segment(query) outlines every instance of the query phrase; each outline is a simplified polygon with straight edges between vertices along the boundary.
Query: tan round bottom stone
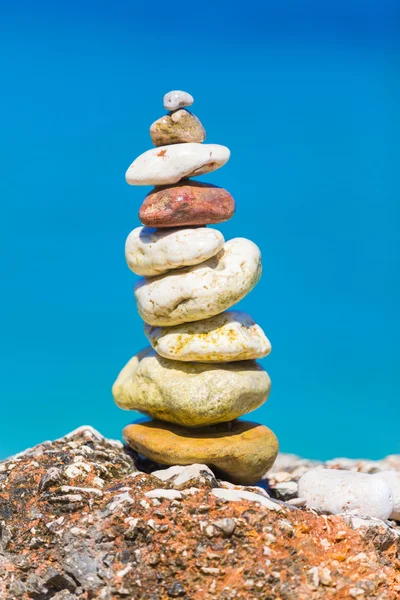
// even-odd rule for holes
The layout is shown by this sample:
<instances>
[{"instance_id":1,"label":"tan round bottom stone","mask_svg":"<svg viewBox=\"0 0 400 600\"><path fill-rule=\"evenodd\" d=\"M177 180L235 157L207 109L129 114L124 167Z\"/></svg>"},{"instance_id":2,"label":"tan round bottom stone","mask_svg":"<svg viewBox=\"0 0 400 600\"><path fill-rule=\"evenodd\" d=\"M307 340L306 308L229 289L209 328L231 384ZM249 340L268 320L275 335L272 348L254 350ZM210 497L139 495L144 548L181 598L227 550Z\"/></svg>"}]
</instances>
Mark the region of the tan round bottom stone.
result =
<instances>
[{"instance_id":1,"label":"tan round bottom stone","mask_svg":"<svg viewBox=\"0 0 400 600\"><path fill-rule=\"evenodd\" d=\"M265 426L249 421L235 421L197 429L187 428L177 425L156 420L147 422L131 424L124 428L123 433L124 439L129 446L146 457L159 463L167 465L186 465L200 463L216 468L228 477L233 482L244 485L255 484L272 466L276 458L279 448L278 441L274 433Z\"/></svg>"}]
</instances>

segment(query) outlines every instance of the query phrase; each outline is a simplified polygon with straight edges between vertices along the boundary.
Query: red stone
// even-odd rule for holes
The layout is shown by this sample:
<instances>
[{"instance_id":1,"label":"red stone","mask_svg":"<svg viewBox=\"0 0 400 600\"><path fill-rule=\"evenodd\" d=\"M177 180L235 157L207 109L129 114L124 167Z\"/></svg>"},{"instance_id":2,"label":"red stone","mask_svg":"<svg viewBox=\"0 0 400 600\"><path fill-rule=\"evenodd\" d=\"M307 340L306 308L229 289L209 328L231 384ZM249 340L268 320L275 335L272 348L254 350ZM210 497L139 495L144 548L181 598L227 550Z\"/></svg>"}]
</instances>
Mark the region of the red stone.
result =
<instances>
[{"instance_id":1,"label":"red stone","mask_svg":"<svg viewBox=\"0 0 400 600\"><path fill-rule=\"evenodd\" d=\"M235 212L235 201L229 192L222 188L209 184L186 180L185 184L181 182L175 185L155 187L145 198L139 212L139 218L146 227L162 228L214 224L229 220Z\"/></svg>"}]
</instances>

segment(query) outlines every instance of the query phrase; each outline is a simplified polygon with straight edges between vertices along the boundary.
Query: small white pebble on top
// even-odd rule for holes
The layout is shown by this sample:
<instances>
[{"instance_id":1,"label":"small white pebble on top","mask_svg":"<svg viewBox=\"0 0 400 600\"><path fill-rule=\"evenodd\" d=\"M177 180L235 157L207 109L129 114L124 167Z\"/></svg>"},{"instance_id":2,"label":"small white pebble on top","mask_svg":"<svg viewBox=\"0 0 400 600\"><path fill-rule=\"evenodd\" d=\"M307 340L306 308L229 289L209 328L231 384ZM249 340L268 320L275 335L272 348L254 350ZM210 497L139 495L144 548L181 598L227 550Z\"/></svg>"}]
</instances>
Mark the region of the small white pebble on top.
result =
<instances>
[{"instance_id":1,"label":"small white pebble on top","mask_svg":"<svg viewBox=\"0 0 400 600\"><path fill-rule=\"evenodd\" d=\"M164 95L163 102L164 107L166 110L173 111L187 106L191 106L194 102L194 98L188 93L180 90L173 90Z\"/></svg>"}]
</instances>

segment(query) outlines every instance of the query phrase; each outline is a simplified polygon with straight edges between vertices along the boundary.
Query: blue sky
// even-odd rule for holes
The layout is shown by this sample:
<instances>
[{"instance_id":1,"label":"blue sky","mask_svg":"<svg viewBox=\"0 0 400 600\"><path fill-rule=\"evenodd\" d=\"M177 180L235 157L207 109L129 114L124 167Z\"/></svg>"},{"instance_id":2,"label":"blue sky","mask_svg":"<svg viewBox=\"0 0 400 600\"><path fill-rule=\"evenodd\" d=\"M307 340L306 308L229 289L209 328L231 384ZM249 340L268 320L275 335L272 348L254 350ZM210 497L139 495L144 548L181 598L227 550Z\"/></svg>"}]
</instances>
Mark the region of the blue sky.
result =
<instances>
[{"instance_id":1,"label":"blue sky","mask_svg":"<svg viewBox=\"0 0 400 600\"><path fill-rule=\"evenodd\" d=\"M400 451L399 420L399 186L398 172L399 80L398 14L395 2L303 2L264 2L170 5L164 3L72 2L65 4L20 2L7 6L0 27L3 84L0 99L2 127L0 194L2 199L1 274L4 285L0 302L3 316L1 355L3 399L0 441L1 458L88 422L108 436L119 437L121 428L135 416L115 408L110 389L120 367L146 343L132 297L135 278L125 265L123 250L127 233L138 225L137 212L148 189L126 186L123 172L137 155L150 147L149 125L163 113L162 95L171 88L185 89L195 96L193 110L206 128L208 141L228 145L233 154L226 167L202 179L227 188L237 200L237 215L221 228L226 238L244 236L260 245L264 264L263 278L238 308L248 311L262 326L273 344L273 353L262 362L274 381L271 398L253 417L276 431L283 450L323 458L340 455L376 457Z\"/></svg>"}]
</instances>

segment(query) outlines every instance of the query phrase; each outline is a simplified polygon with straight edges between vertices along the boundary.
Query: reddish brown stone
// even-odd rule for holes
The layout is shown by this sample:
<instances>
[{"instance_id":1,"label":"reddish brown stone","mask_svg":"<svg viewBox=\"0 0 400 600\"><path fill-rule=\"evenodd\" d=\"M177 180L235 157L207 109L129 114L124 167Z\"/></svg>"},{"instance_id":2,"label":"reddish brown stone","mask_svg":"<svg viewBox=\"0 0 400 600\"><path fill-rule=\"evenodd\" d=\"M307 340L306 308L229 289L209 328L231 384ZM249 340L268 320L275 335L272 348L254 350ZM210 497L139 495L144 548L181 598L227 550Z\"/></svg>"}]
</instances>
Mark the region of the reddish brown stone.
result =
<instances>
[{"instance_id":1,"label":"reddish brown stone","mask_svg":"<svg viewBox=\"0 0 400 600\"><path fill-rule=\"evenodd\" d=\"M170 186L158 186L146 196L139 212L139 217L144 226L160 228L214 224L229 220L235 212L235 203L233 198L225 189L209 184L189 180Z\"/></svg>"}]
</instances>

